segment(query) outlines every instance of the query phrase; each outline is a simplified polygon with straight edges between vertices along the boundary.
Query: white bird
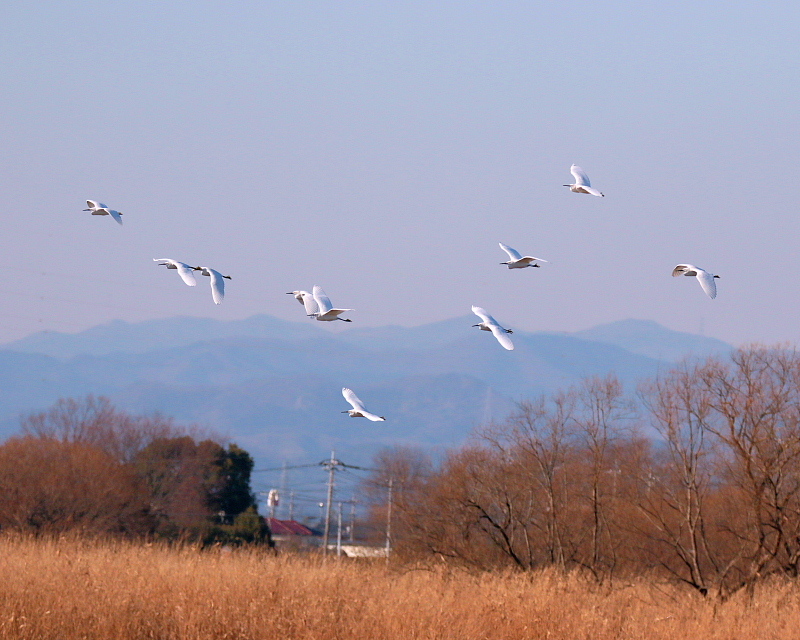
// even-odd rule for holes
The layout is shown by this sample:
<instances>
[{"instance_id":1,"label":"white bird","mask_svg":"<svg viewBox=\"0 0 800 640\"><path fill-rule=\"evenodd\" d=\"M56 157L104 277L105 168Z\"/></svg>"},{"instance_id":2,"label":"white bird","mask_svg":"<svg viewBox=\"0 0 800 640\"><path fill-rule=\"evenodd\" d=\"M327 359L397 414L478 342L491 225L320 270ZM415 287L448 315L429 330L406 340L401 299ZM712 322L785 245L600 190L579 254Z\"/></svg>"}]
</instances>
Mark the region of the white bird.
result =
<instances>
[{"instance_id":1,"label":"white bird","mask_svg":"<svg viewBox=\"0 0 800 640\"><path fill-rule=\"evenodd\" d=\"M176 269L183 281L189 286L196 287L196 280L193 274L194 268L185 263L171 259L152 259L168 269Z\"/></svg>"},{"instance_id":2,"label":"white bird","mask_svg":"<svg viewBox=\"0 0 800 640\"><path fill-rule=\"evenodd\" d=\"M304 296L311 295L309 292L302 290L296 290L291 292L287 292L288 295L293 295L296 300L301 304L305 304L303 300Z\"/></svg>"},{"instance_id":3,"label":"white bird","mask_svg":"<svg viewBox=\"0 0 800 640\"><path fill-rule=\"evenodd\" d=\"M504 243L500 242L499 245L509 256L509 261L500 263L507 265L509 269L516 269L530 267L537 267L541 266L535 262L549 262L545 260L529 256L523 256L517 251Z\"/></svg>"},{"instance_id":4,"label":"white bird","mask_svg":"<svg viewBox=\"0 0 800 640\"><path fill-rule=\"evenodd\" d=\"M330 300L320 286L314 285L313 290L313 300L317 306L316 310L310 311L310 303L306 302L307 297L302 298L308 315L314 317L319 321L328 321L341 320L349 323L352 320L339 317L340 314L353 309L339 309L333 308Z\"/></svg>"},{"instance_id":5,"label":"white bird","mask_svg":"<svg viewBox=\"0 0 800 640\"><path fill-rule=\"evenodd\" d=\"M570 171L575 180L575 184L570 184L562 185L569 187L572 192L590 194L595 196L604 197L604 194L591 186L588 176L580 166L573 164L570 169Z\"/></svg>"},{"instance_id":6,"label":"white bird","mask_svg":"<svg viewBox=\"0 0 800 640\"><path fill-rule=\"evenodd\" d=\"M713 300L717 295L715 279L720 278L720 276L712 274L705 270L690 264L679 264L673 269L672 276L677 277L681 275L688 276L696 276L704 292Z\"/></svg>"},{"instance_id":7,"label":"white bird","mask_svg":"<svg viewBox=\"0 0 800 640\"><path fill-rule=\"evenodd\" d=\"M507 334L511 334L514 332L504 328L490 315L483 309L483 308L472 305L472 310L474 314L481 318L482 322L471 326L476 327L480 327L481 330L487 331L491 331L500 344L507 350L513 350L514 346Z\"/></svg>"},{"instance_id":8,"label":"white bird","mask_svg":"<svg viewBox=\"0 0 800 640\"><path fill-rule=\"evenodd\" d=\"M231 279L231 276L223 275L219 272L209 267L198 266L193 268L193 270L199 270L203 276L210 276L210 283L214 302L218 305L223 301L224 295L224 279Z\"/></svg>"},{"instance_id":9,"label":"white bird","mask_svg":"<svg viewBox=\"0 0 800 640\"><path fill-rule=\"evenodd\" d=\"M121 225L122 225L121 212L111 209L104 204L96 201L88 200L86 201L89 208L83 210L85 211L90 211L92 215L109 215Z\"/></svg>"},{"instance_id":10,"label":"white bird","mask_svg":"<svg viewBox=\"0 0 800 640\"><path fill-rule=\"evenodd\" d=\"M304 305L307 316L312 316L318 312L319 308L313 296L310 292L302 290L287 292L287 294L292 295L300 304Z\"/></svg>"},{"instance_id":11,"label":"white bird","mask_svg":"<svg viewBox=\"0 0 800 640\"><path fill-rule=\"evenodd\" d=\"M350 417L364 417L372 421L385 421L385 417L379 416L366 410L362 402L350 388L342 388L342 394L345 399L354 409L343 411L341 413L348 413Z\"/></svg>"}]
</instances>

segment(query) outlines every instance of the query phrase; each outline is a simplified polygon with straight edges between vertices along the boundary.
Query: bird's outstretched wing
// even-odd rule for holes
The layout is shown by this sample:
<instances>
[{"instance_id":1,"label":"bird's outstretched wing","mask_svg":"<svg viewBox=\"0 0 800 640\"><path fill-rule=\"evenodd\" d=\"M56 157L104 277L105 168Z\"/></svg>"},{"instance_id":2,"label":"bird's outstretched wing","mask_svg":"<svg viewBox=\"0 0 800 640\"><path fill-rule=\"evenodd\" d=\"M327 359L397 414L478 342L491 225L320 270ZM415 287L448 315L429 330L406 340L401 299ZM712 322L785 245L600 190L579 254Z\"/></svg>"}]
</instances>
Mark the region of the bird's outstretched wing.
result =
<instances>
[{"instance_id":1,"label":"bird's outstretched wing","mask_svg":"<svg viewBox=\"0 0 800 640\"><path fill-rule=\"evenodd\" d=\"M705 293L713 300L717 294L715 280L712 274L704 270L698 270L696 275L701 286Z\"/></svg>"},{"instance_id":2,"label":"bird's outstretched wing","mask_svg":"<svg viewBox=\"0 0 800 640\"><path fill-rule=\"evenodd\" d=\"M313 296L319 308L319 314L323 315L332 309L332 304L326 293L318 285L314 285L313 290Z\"/></svg>"},{"instance_id":3,"label":"bird's outstretched wing","mask_svg":"<svg viewBox=\"0 0 800 640\"><path fill-rule=\"evenodd\" d=\"M576 181L575 184L585 187L590 187L591 185L588 176L585 172L580 166L573 164L570 169L570 171Z\"/></svg>"},{"instance_id":4,"label":"bird's outstretched wing","mask_svg":"<svg viewBox=\"0 0 800 640\"><path fill-rule=\"evenodd\" d=\"M508 255L510 260L515 261L522 259L521 254L517 251L504 243L500 242L499 245L503 251L505 251Z\"/></svg>"},{"instance_id":5,"label":"bird's outstretched wing","mask_svg":"<svg viewBox=\"0 0 800 640\"><path fill-rule=\"evenodd\" d=\"M304 306L307 315L313 315L319 312L319 308L312 294L306 291L300 291L301 301Z\"/></svg>"},{"instance_id":6,"label":"bird's outstretched wing","mask_svg":"<svg viewBox=\"0 0 800 640\"><path fill-rule=\"evenodd\" d=\"M473 313L479 317L482 321L488 325L492 324L497 325L497 323L492 316L487 313L483 308L473 305L472 308Z\"/></svg>"},{"instance_id":7,"label":"bird's outstretched wing","mask_svg":"<svg viewBox=\"0 0 800 640\"><path fill-rule=\"evenodd\" d=\"M363 403L350 388L342 388L342 394L346 401L356 410L360 412L366 411Z\"/></svg>"},{"instance_id":8,"label":"bird's outstretched wing","mask_svg":"<svg viewBox=\"0 0 800 640\"><path fill-rule=\"evenodd\" d=\"M189 286L196 286L196 280L194 276L192 267L185 263L172 259L152 259L155 261L164 265L172 265L178 272L183 281Z\"/></svg>"},{"instance_id":9,"label":"bird's outstretched wing","mask_svg":"<svg viewBox=\"0 0 800 640\"><path fill-rule=\"evenodd\" d=\"M377 415L365 410L361 410L361 412L362 416L370 420L371 421L385 421L385 418Z\"/></svg>"},{"instance_id":10,"label":"bird's outstretched wing","mask_svg":"<svg viewBox=\"0 0 800 640\"><path fill-rule=\"evenodd\" d=\"M547 263L548 261L546 260L530 256L526 256L522 258L521 258L519 262L526 265L536 262L542 262Z\"/></svg>"},{"instance_id":11,"label":"bird's outstretched wing","mask_svg":"<svg viewBox=\"0 0 800 640\"><path fill-rule=\"evenodd\" d=\"M679 264L673 269L672 276L677 277L682 275L691 276L696 275L696 269L693 265L687 264Z\"/></svg>"},{"instance_id":12,"label":"bird's outstretched wing","mask_svg":"<svg viewBox=\"0 0 800 640\"><path fill-rule=\"evenodd\" d=\"M514 350L514 345L505 329L496 324L491 324L490 329L493 335L504 348L508 350Z\"/></svg>"},{"instance_id":13,"label":"bird's outstretched wing","mask_svg":"<svg viewBox=\"0 0 800 640\"><path fill-rule=\"evenodd\" d=\"M212 293L212 297L215 304L220 305L224 298L224 280L222 274L215 270L210 268L206 268L210 275L210 281Z\"/></svg>"},{"instance_id":14,"label":"bird's outstretched wing","mask_svg":"<svg viewBox=\"0 0 800 640\"><path fill-rule=\"evenodd\" d=\"M333 317L337 317L341 314L346 312L353 311L353 309L330 309L327 313L328 316Z\"/></svg>"},{"instance_id":15,"label":"bird's outstretched wing","mask_svg":"<svg viewBox=\"0 0 800 640\"><path fill-rule=\"evenodd\" d=\"M604 194L598 190L588 185L582 185L582 189L588 193L589 194L599 197L604 197Z\"/></svg>"},{"instance_id":16,"label":"bird's outstretched wing","mask_svg":"<svg viewBox=\"0 0 800 640\"><path fill-rule=\"evenodd\" d=\"M120 212L112 209L107 209L108 212L115 221L121 225L123 224Z\"/></svg>"},{"instance_id":17,"label":"bird's outstretched wing","mask_svg":"<svg viewBox=\"0 0 800 640\"><path fill-rule=\"evenodd\" d=\"M192 268L188 264L176 261L172 261L176 266L178 273L184 282L189 286L196 286L196 280Z\"/></svg>"}]
</instances>

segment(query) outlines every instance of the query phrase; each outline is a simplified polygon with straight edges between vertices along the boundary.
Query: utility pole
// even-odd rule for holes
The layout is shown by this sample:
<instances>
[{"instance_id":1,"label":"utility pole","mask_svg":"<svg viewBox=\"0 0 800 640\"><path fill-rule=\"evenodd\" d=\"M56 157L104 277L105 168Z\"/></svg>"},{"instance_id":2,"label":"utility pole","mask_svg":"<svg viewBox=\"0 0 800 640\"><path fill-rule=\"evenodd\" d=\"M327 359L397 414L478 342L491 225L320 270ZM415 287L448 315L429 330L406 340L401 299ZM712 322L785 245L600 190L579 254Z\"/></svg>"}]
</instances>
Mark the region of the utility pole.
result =
<instances>
[{"instance_id":1,"label":"utility pole","mask_svg":"<svg viewBox=\"0 0 800 640\"><path fill-rule=\"evenodd\" d=\"M284 498L286 494L287 470L287 465L284 460L282 467L281 475L280 480L280 490L279 495ZM279 509L278 510L280 515L283 515L285 512L283 507L279 503L278 505Z\"/></svg>"},{"instance_id":2,"label":"utility pole","mask_svg":"<svg viewBox=\"0 0 800 640\"><path fill-rule=\"evenodd\" d=\"M388 487L388 499L387 512L386 535L386 553L387 563L388 563L391 550L391 524L392 512L393 490L393 478L390 477Z\"/></svg>"},{"instance_id":3,"label":"utility pole","mask_svg":"<svg viewBox=\"0 0 800 640\"><path fill-rule=\"evenodd\" d=\"M294 501L295 493L293 489L290 494L289 515L289 520L294 520Z\"/></svg>"},{"instance_id":4,"label":"utility pole","mask_svg":"<svg viewBox=\"0 0 800 640\"><path fill-rule=\"evenodd\" d=\"M351 502L350 523L349 540L352 544L354 541L354 534L355 512L355 500L352 500Z\"/></svg>"},{"instance_id":5,"label":"utility pole","mask_svg":"<svg viewBox=\"0 0 800 640\"><path fill-rule=\"evenodd\" d=\"M334 473L336 468L339 463L335 458L335 452L332 450L330 460L323 463L323 466L327 467L329 474L327 489L327 501L325 511L325 517L323 543L323 554L327 556L330 531L330 524L331 506L333 494L334 482Z\"/></svg>"},{"instance_id":6,"label":"utility pole","mask_svg":"<svg viewBox=\"0 0 800 640\"><path fill-rule=\"evenodd\" d=\"M327 497L327 502L325 505L325 515L323 545L323 554L327 554L330 536L331 514L331 508L333 497L333 492L335 483L334 478L334 474L336 470L342 469L369 470L365 468L347 464L339 461L335 458L335 452L332 450L330 459L321 462L320 465L328 470ZM339 536L341 536L341 503L339 506ZM321 509L324 503L319 503Z\"/></svg>"},{"instance_id":7,"label":"utility pole","mask_svg":"<svg viewBox=\"0 0 800 640\"><path fill-rule=\"evenodd\" d=\"M338 504L338 512L337 535L337 557L340 557L342 552L342 504L340 501Z\"/></svg>"}]
</instances>

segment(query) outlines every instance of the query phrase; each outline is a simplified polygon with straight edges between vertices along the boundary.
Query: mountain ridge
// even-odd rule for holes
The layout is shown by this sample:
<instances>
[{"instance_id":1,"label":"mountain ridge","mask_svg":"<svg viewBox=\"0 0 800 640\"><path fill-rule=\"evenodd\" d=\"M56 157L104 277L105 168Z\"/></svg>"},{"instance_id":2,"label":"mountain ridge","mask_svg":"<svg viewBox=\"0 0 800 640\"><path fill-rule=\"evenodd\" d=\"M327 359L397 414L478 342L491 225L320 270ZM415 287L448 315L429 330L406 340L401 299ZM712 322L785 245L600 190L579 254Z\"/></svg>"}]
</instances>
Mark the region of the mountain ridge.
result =
<instances>
[{"instance_id":1,"label":"mountain ridge","mask_svg":"<svg viewBox=\"0 0 800 640\"><path fill-rule=\"evenodd\" d=\"M159 411L181 422L204 425L250 447L258 462L313 459L328 454L332 445L364 464L375 449L399 442L448 447L463 441L475 427L505 418L520 400L559 390L584 378L614 372L629 388L671 366L673 360L648 354L677 355L682 349L697 356L723 353L733 348L717 340L672 331L646 321L625 321L570 334L515 331L515 351L504 351L491 335L473 328L474 318L467 316L413 328L391 326L330 331L311 323L289 322L262 315L240 321L176 318L138 323L115 321L75 334L38 334L0 346L0 435L13 434L19 415L45 409L58 398L105 394L121 409L139 412ZM339 413L348 407L341 397L342 386L352 387L368 406L389 419L377 426Z\"/></svg>"}]
</instances>

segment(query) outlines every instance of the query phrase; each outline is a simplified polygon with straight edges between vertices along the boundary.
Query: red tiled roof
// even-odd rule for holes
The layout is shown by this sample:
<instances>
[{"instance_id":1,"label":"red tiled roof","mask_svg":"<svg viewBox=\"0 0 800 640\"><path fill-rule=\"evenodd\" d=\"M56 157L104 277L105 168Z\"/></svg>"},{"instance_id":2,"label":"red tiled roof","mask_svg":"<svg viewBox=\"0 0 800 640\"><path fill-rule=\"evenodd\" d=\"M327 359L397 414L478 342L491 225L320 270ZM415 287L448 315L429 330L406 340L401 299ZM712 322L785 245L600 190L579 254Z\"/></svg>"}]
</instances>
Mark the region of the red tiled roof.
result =
<instances>
[{"instance_id":1,"label":"red tiled roof","mask_svg":"<svg viewBox=\"0 0 800 640\"><path fill-rule=\"evenodd\" d=\"M266 518L268 524L271 531L272 535L289 535L310 536L314 534L309 528L294 520L279 520L275 518Z\"/></svg>"}]
</instances>

